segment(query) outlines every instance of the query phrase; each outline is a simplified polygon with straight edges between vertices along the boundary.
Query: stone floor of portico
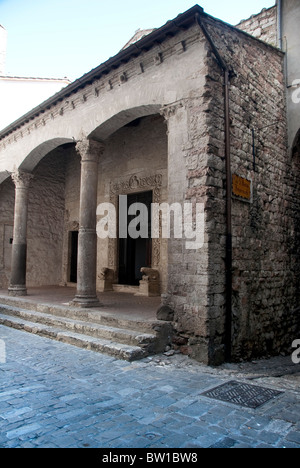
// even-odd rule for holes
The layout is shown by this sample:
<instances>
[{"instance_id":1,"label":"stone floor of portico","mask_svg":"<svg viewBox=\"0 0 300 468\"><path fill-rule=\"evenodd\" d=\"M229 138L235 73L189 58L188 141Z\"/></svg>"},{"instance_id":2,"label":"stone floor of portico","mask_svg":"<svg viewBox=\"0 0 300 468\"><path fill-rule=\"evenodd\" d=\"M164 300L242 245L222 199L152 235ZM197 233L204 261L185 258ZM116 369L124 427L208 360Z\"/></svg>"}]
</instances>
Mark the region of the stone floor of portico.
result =
<instances>
[{"instance_id":1,"label":"stone floor of portico","mask_svg":"<svg viewBox=\"0 0 300 468\"><path fill-rule=\"evenodd\" d=\"M110 292L98 293L98 297L101 305L91 310L127 319L136 320L151 321L156 320L156 312L161 302L161 297L146 297L136 296L130 293L118 292ZM37 304L48 304L66 306L69 302L73 300L76 293L76 288L72 287L48 286L41 287L29 287L27 291L27 296L21 297L19 299L26 302ZM0 303L2 298L9 297L7 290L0 290Z\"/></svg>"}]
</instances>

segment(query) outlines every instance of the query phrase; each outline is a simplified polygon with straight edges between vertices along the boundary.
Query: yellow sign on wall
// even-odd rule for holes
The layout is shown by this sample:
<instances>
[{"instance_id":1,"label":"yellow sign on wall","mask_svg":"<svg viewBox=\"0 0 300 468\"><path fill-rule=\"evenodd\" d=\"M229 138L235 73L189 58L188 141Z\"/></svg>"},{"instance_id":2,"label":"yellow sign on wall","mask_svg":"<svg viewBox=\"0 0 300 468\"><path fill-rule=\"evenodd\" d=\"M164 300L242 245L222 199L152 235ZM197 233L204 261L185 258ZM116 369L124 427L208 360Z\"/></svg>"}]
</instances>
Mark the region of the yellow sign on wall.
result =
<instances>
[{"instance_id":1,"label":"yellow sign on wall","mask_svg":"<svg viewBox=\"0 0 300 468\"><path fill-rule=\"evenodd\" d=\"M249 200L251 200L251 181L250 181L235 174L234 174L232 178L232 189L233 195Z\"/></svg>"}]
</instances>

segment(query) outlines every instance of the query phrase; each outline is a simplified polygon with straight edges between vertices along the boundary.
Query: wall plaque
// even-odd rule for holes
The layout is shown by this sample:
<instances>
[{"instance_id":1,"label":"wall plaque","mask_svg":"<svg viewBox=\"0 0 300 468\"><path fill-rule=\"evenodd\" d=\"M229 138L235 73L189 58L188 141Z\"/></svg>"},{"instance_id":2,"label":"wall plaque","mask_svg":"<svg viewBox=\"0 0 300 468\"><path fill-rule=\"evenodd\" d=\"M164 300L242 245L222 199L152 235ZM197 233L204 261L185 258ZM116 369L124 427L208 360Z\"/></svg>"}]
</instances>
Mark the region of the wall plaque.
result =
<instances>
[{"instance_id":1,"label":"wall plaque","mask_svg":"<svg viewBox=\"0 0 300 468\"><path fill-rule=\"evenodd\" d=\"M250 181L235 174L234 174L232 178L232 192L234 196L240 197L247 200L251 200L251 181Z\"/></svg>"}]
</instances>

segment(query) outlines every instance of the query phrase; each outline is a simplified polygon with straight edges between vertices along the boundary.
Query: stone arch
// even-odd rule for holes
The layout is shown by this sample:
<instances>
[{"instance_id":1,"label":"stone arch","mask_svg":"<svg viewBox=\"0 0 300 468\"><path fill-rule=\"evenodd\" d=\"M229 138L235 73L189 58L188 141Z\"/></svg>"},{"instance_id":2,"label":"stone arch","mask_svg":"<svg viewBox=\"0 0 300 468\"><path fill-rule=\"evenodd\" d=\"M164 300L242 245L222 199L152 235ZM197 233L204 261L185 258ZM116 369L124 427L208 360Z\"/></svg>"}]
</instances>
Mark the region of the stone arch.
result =
<instances>
[{"instance_id":1,"label":"stone arch","mask_svg":"<svg viewBox=\"0 0 300 468\"><path fill-rule=\"evenodd\" d=\"M10 173L6 171L2 171L4 172L0 172L0 185L8 178L10 177Z\"/></svg>"},{"instance_id":2,"label":"stone arch","mask_svg":"<svg viewBox=\"0 0 300 468\"><path fill-rule=\"evenodd\" d=\"M92 131L88 137L100 141L104 141L111 135L122 127L139 118L160 113L161 105L142 105L142 106L130 108L122 111L114 115Z\"/></svg>"},{"instance_id":3,"label":"stone arch","mask_svg":"<svg viewBox=\"0 0 300 468\"><path fill-rule=\"evenodd\" d=\"M68 138L55 138L44 142L38 146L28 154L21 164L18 169L27 172L32 172L38 164L48 153L62 145L70 143L75 143L74 139Z\"/></svg>"},{"instance_id":4,"label":"stone arch","mask_svg":"<svg viewBox=\"0 0 300 468\"><path fill-rule=\"evenodd\" d=\"M21 172L31 172L34 176L30 184L28 200L27 245L27 276L26 281L28 287L42 286L60 284L62 280L62 267L64 232L65 198L65 163L67 158L72 159L75 146L75 142L73 138L56 137L45 141L29 152L17 169Z\"/></svg>"},{"instance_id":5,"label":"stone arch","mask_svg":"<svg viewBox=\"0 0 300 468\"><path fill-rule=\"evenodd\" d=\"M104 153L100 160L100 172L98 200L102 200L111 203L116 207L118 206L119 195L133 196L139 193L152 192L153 202L158 203L167 202L168 192L168 146L167 127L161 111L162 105L153 105L138 106L122 110L109 118L88 135L89 138L104 142ZM118 239L109 239L101 244L101 250L98 254L98 271L105 267L114 272L115 280L119 282L119 259L120 245ZM152 267L160 271L161 288L165 292L167 281L167 240L153 239L151 247L151 261ZM126 158L122 156L123 146L117 146L126 141ZM110 161L114 161L120 169L116 171ZM132 164L126 162L131 158ZM152 140L152 144L148 143ZM160 157L156 157L159 153Z\"/></svg>"}]
</instances>

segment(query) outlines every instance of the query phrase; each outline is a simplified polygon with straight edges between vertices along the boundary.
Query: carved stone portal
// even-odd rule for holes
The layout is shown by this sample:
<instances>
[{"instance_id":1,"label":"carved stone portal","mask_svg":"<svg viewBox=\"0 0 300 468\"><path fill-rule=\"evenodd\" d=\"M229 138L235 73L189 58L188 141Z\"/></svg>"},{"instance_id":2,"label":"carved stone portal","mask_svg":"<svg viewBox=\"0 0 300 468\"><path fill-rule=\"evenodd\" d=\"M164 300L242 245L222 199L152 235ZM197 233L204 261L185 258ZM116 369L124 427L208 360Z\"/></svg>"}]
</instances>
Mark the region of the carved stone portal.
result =
<instances>
[{"instance_id":1,"label":"carved stone portal","mask_svg":"<svg viewBox=\"0 0 300 468\"><path fill-rule=\"evenodd\" d=\"M147 190L153 190L153 203L161 203L162 174L156 174L144 177L141 177L134 175L127 179L124 179L110 185L110 201L116 208L118 205L118 199L119 195L126 195ZM109 268L113 269L116 273L118 269L117 249L117 239L109 239L108 250L108 258ZM152 239L152 267L158 268L160 264L160 252L161 246L160 239Z\"/></svg>"}]
</instances>

